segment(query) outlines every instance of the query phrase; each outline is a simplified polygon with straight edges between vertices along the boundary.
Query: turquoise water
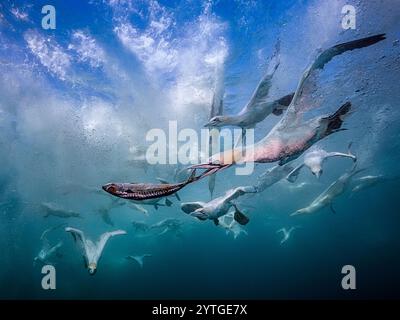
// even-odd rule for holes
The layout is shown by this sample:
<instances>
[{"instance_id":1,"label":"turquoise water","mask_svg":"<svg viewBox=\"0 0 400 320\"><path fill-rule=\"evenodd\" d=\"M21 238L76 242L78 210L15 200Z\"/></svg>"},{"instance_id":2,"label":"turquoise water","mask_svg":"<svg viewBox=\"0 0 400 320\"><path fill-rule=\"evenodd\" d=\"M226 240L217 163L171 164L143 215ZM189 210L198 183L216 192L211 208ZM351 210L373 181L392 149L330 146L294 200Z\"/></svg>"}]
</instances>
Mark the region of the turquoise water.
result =
<instances>
[{"instance_id":1,"label":"turquoise water","mask_svg":"<svg viewBox=\"0 0 400 320\"><path fill-rule=\"evenodd\" d=\"M234 2L141 1L135 4L108 2L56 2L57 30L43 30L40 24L42 3L38 1L31 6L24 2L0 4L0 253L0 297L4 299L87 299L246 298L263 299L399 297L399 216L398 203L400 176L398 164L400 154L399 133L400 10L395 1L360 1L356 2L357 29L344 31L341 26L342 1ZM156 182L157 176L173 182L177 165L141 165L130 161L137 150L146 146L145 135L152 128L168 129L168 121L176 120L179 128L192 128L198 132L207 121L215 84L223 79L225 114L237 113L248 100L265 70L278 37L281 44L281 61L271 91L274 99L294 90L303 70L314 58L320 48L378 33L387 33L387 39L379 44L337 57L319 74L318 85L312 89L307 117L331 113L346 101L351 101L355 110L343 125L347 129L318 142L317 146L327 150L345 152L350 141L359 167L365 169L333 203L335 213L328 207L310 215L290 216L296 210L306 206L353 165L349 159L330 159L324 165L324 174L318 179L305 169L294 184L282 180L259 194L241 197L237 204L251 220L236 239L211 221L200 221L180 211L180 202L210 200L207 179L189 185L179 192L182 201L171 195L172 206L144 206L148 215L126 205L113 207L109 213L111 221L103 219L99 211L112 203L100 188L109 181L138 182ZM32 262L42 248L41 232L62 223L82 230L95 241L103 232L124 229L128 235L112 238L106 246L94 276L88 275L81 252L71 236L60 227L47 234L51 245L63 241L59 253L48 260L56 269L56 290L42 290L42 264ZM259 164L251 176L237 176L232 167L217 174L214 198L234 187L255 184L258 176L276 164ZM167 218L178 219L181 223L179 231L161 229L145 232L133 227L132 221L153 225ZM365 175L382 175L388 180L356 193L351 192L357 178ZM343 290L341 269L345 264L356 267L357 290ZM44 202L79 214L79 218L45 217ZM280 118L272 115L256 126L256 141L264 137ZM298 226L284 244L278 229ZM144 262L143 268L125 256L151 254ZM292 164L301 163L302 156Z\"/></svg>"}]
</instances>

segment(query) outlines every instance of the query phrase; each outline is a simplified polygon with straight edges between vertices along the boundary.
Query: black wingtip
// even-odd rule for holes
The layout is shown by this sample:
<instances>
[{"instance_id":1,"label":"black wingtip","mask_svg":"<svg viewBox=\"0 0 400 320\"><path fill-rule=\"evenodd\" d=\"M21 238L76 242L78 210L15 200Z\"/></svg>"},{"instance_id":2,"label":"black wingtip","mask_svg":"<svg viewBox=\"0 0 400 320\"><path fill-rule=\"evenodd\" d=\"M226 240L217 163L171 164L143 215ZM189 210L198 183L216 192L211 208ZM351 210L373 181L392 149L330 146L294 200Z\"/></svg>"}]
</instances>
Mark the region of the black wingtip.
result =
<instances>
[{"instance_id":1,"label":"black wingtip","mask_svg":"<svg viewBox=\"0 0 400 320\"><path fill-rule=\"evenodd\" d=\"M363 39L366 45L371 45L378 42L383 40L386 39L386 34L384 33L380 34L378 34L373 36L367 37Z\"/></svg>"},{"instance_id":2,"label":"black wingtip","mask_svg":"<svg viewBox=\"0 0 400 320\"><path fill-rule=\"evenodd\" d=\"M359 48L366 47L374 44L386 39L386 34L382 33L383 34L372 35L374 36L367 37L360 39L353 41L354 49Z\"/></svg>"},{"instance_id":3,"label":"black wingtip","mask_svg":"<svg viewBox=\"0 0 400 320\"><path fill-rule=\"evenodd\" d=\"M386 33L381 33L383 34L379 34L359 39L344 43L336 45L334 48L337 50L336 55L342 53L346 51L358 49L370 46L383 40L386 39Z\"/></svg>"}]
</instances>

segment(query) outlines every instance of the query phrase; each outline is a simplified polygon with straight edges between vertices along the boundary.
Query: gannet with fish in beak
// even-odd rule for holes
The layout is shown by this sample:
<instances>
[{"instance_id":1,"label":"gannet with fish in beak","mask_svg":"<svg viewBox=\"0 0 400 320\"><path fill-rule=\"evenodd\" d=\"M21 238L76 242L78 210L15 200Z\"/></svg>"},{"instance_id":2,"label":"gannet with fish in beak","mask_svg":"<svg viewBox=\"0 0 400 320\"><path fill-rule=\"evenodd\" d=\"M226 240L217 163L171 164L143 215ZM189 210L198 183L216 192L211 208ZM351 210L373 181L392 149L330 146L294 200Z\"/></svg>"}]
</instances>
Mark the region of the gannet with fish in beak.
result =
<instances>
[{"instance_id":1,"label":"gannet with fish in beak","mask_svg":"<svg viewBox=\"0 0 400 320\"><path fill-rule=\"evenodd\" d=\"M351 109L351 103L347 102L340 107L337 111L330 115L324 116L319 116L306 121L303 120L303 114L305 109L303 96L308 86L313 83L313 76L318 70L322 70L326 64L336 56L348 51L370 46L385 39L385 34L380 34L336 45L322 52L312 64L307 69L304 73L299 83L294 96L284 116L262 140L251 146L247 146L243 152L242 148L236 148L219 153L212 156L207 163L191 166L191 168L206 169L207 171L204 176L212 174L218 171L233 165L248 162L265 163L278 161L282 165L297 158L306 150L318 141L336 132L343 130L341 127L346 116Z\"/></svg>"}]
</instances>

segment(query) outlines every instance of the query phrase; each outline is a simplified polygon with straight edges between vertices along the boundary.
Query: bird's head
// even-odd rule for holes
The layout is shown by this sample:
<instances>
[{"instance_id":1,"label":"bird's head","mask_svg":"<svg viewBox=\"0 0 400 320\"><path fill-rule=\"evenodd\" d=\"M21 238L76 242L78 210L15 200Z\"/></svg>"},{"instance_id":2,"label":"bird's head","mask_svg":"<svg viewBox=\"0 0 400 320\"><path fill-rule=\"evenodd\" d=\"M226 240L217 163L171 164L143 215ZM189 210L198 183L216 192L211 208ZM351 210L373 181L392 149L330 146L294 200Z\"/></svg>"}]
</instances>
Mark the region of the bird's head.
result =
<instances>
[{"instance_id":1,"label":"bird's head","mask_svg":"<svg viewBox=\"0 0 400 320\"><path fill-rule=\"evenodd\" d=\"M321 167L319 166L313 166L311 169L312 174L316 176L318 178L320 178L321 174L322 176L323 171Z\"/></svg>"},{"instance_id":2,"label":"bird's head","mask_svg":"<svg viewBox=\"0 0 400 320\"><path fill-rule=\"evenodd\" d=\"M97 271L97 267L96 263L90 263L88 267L88 271L90 275L94 275Z\"/></svg>"},{"instance_id":3,"label":"bird's head","mask_svg":"<svg viewBox=\"0 0 400 320\"><path fill-rule=\"evenodd\" d=\"M221 127L225 125L227 125L230 123L227 123L228 119L226 116L216 116L212 118L211 118L208 123L203 126L206 127Z\"/></svg>"}]
</instances>

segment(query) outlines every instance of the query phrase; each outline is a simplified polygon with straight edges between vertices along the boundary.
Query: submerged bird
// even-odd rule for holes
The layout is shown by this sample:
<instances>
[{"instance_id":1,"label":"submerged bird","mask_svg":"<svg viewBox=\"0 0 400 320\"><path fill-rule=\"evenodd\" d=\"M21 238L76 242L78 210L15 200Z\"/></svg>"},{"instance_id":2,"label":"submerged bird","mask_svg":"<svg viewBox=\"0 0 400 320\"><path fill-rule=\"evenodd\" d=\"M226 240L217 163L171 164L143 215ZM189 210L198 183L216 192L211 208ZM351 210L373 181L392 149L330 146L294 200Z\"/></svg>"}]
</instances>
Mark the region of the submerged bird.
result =
<instances>
[{"instance_id":1,"label":"submerged bird","mask_svg":"<svg viewBox=\"0 0 400 320\"><path fill-rule=\"evenodd\" d=\"M132 223L135 229L140 232L145 233L154 233L155 231L157 236L162 235L169 233L173 233L177 235L180 233L182 228L183 222L180 220L172 218L167 218L151 225L149 225L145 223L133 221Z\"/></svg>"},{"instance_id":2,"label":"submerged bird","mask_svg":"<svg viewBox=\"0 0 400 320\"><path fill-rule=\"evenodd\" d=\"M150 226L149 230L163 230L158 234L161 235L171 231L172 232L177 233L181 228L183 224L182 220L172 218L168 218L160 221Z\"/></svg>"},{"instance_id":3,"label":"submerged bird","mask_svg":"<svg viewBox=\"0 0 400 320\"><path fill-rule=\"evenodd\" d=\"M276 231L276 233L283 233L283 237L279 244L281 244L285 243L290 237L292 232L299 227L295 226L296 227L291 227L288 231L286 228L282 228Z\"/></svg>"},{"instance_id":4,"label":"submerged bird","mask_svg":"<svg viewBox=\"0 0 400 320\"><path fill-rule=\"evenodd\" d=\"M42 248L34 259L34 265L38 262L40 262L46 265L49 264L53 264L50 260L54 255L59 256L58 250L62 247L63 243L64 242L60 241L56 244L57 245L51 246L49 242L44 243Z\"/></svg>"},{"instance_id":5,"label":"submerged bird","mask_svg":"<svg viewBox=\"0 0 400 320\"><path fill-rule=\"evenodd\" d=\"M98 215L99 213L103 221L107 224L111 226L114 226L114 223L110 216L110 211L111 209L107 207L102 207L97 210Z\"/></svg>"},{"instance_id":6,"label":"submerged bird","mask_svg":"<svg viewBox=\"0 0 400 320\"><path fill-rule=\"evenodd\" d=\"M229 212L229 213L223 216L218 218L218 225L225 229L227 234L232 234L235 240L242 233L246 235L248 234L246 230L244 230L242 226L234 220L234 212Z\"/></svg>"},{"instance_id":7,"label":"submerged bird","mask_svg":"<svg viewBox=\"0 0 400 320\"><path fill-rule=\"evenodd\" d=\"M98 209L97 213L101 215L101 217L105 223L109 225L114 226L114 223L111 218L110 215L111 210L125 205L126 203L117 198L113 198L109 204ZM142 206L135 203L128 203L128 206L133 209L138 211L146 215L148 215L148 211L142 207Z\"/></svg>"},{"instance_id":8,"label":"submerged bird","mask_svg":"<svg viewBox=\"0 0 400 320\"><path fill-rule=\"evenodd\" d=\"M62 218L82 218L80 214L80 213L73 211L64 209L60 207L53 203L45 202L44 202L40 204L41 209L44 210L44 217L46 218L50 216L54 216Z\"/></svg>"},{"instance_id":9,"label":"submerged bird","mask_svg":"<svg viewBox=\"0 0 400 320\"><path fill-rule=\"evenodd\" d=\"M254 128L257 123L263 121L269 114L281 115L283 112L289 105L294 95L294 93L289 94L275 101L269 101L269 93L272 83L273 77L280 63L279 44L276 48L275 52L271 58L267 71L259 83L250 100L237 115L214 115L205 126L211 127L237 126L242 128L242 140L245 136L245 129Z\"/></svg>"},{"instance_id":10,"label":"submerged bird","mask_svg":"<svg viewBox=\"0 0 400 320\"><path fill-rule=\"evenodd\" d=\"M150 254L142 254L144 255L131 256L133 255L126 256L126 259L136 261L139 265L142 269L143 268L144 262L144 258L148 257L152 257L152 255Z\"/></svg>"},{"instance_id":11,"label":"submerged bird","mask_svg":"<svg viewBox=\"0 0 400 320\"><path fill-rule=\"evenodd\" d=\"M268 170L258 177L256 186L257 192L261 192L283 179L293 170L292 166L288 164L286 164L282 166L277 165Z\"/></svg>"},{"instance_id":12,"label":"submerged bird","mask_svg":"<svg viewBox=\"0 0 400 320\"><path fill-rule=\"evenodd\" d=\"M142 232L146 232L148 231L150 227L147 223L134 221L133 220L132 224L136 231Z\"/></svg>"},{"instance_id":13,"label":"submerged bird","mask_svg":"<svg viewBox=\"0 0 400 320\"><path fill-rule=\"evenodd\" d=\"M365 170L366 169L361 169L355 171L356 165L354 165L351 171L345 173L341 176L335 181L324 191L314 200L313 200L311 204L304 208L300 209L295 212L291 214L292 216L296 215L312 213L316 212L325 207L329 205L331 210L335 213L333 206L333 200L345 192L346 189L353 176Z\"/></svg>"},{"instance_id":14,"label":"submerged bird","mask_svg":"<svg viewBox=\"0 0 400 320\"><path fill-rule=\"evenodd\" d=\"M244 215L237 207L232 201L245 194L250 193L256 193L257 191L255 187L251 186L242 186L229 190L222 196L214 199L208 202L187 202L181 204L181 209L186 213L196 217L201 220L212 220L217 226L219 223L218 217L219 218L228 213L229 209L233 206L235 209L234 218L239 224L244 225L249 222L249 218Z\"/></svg>"},{"instance_id":15,"label":"submerged bird","mask_svg":"<svg viewBox=\"0 0 400 320\"><path fill-rule=\"evenodd\" d=\"M305 154L303 163L298 166L292 171L291 171L287 177L288 182L294 182L296 181L301 170L304 166L308 167L311 171L313 175L314 175L318 178L323 174L322 166L326 159L333 157L342 157L351 158L355 162L358 158L350 152L351 142L348 147L348 153L332 152L328 152L322 149L318 149L308 152Z\"/></svg>"},{"instance_id":16,"label":"submerged bird","mask_svg":"<svg viewBox=\"0 0 400 320\"><path fill-rule=\"evenodd\" d=\"M282 165L297 158L305 151L318 141L336 132L343 130L341 127L345 117L349 112L351 108L351 103L347 102L340 107L337 111L330 115L326 116L319 116L303 122L303 112L311 106L304 106L304 92L308 93L307 87L313 84L314 75L336 56L348 51L369 46L386 39L384 34L377 35L356 40L336 45L322 52L304 73L299 83L294 96L284 116L262 140L251 146L247 146L243 152L242 148L237 148L216 154L211 157L207 163L191 166L194 169L205 169L204 177L235 164L250 162L265 163L278 161Z\"/></svg>"},{"instance_id":17,"label":"submerged bird","mask_svg":"<svg viewBox=\"0 0 400 320\"><path fill-rule=\"evenodd\" d=\"M111 237L119 235L125 235L126 231L122 230L118 230L111 232L107 232L102 234L97 242L95 243L89 239L87 239L82 231L78 229L67 227L64 231L71 233L75 241L75 242L79 242L80 247L83 252L85 262L85 266L88 270L89 274L93 275L96 273L98 264L106 244Z\"/></svg>"},{"instance_id":18,"label":"submerged bird","mask_svg":"<svg viewBox=\"0 0 400 320\"><path fill-rule=\"evenodd\" d=\"M391 181L395 181L400 180L400 177L386 177L382 175L375 175L377 176L371 175L369 175L361 177L354 181L356 185L352 188L351 192L353 193L376 186L378 184Z\"/></svg>"},{"instance_id":19,"label":"submerged bird","mask_svg":"<svg viewBox=\"0 0 400 320\"><path fill-rule=\"evenodd\" d=\"M34 259L34 265L38 262L40 262L44 264L52 264L51 259L55 256L56 256L60 257L59 250L62 246L64 242L60 241L55 245L53 247L47 237L48 233L57 229L65 225L66 224L61 224L47 229L43 232L40 238L42 242L42 247L38 254Z\"/></svg>"},{"instance_id":20,"label":"submerged bird","mask_svg":"<svg viewBox=\"0 0 400 320\"><path fill-rule=\"evenodd\" d=\"M115 199L112 199L110 203L106 206L103 206L97 210L97 213L101 215L102 220L107 224L111 226L114 226L114 222L112 220L110 216L110 211L114 208L121 206L125 204L118 201L115 201Z\"/></svg>"},{"instance_id":21,"label":"submerged bird","mask_svg":"<svg viewBox=\"0 0 400 320\"><path fill-rule=\"evenodd\" d=\"M128 204L127 202L128 207L129 207L133 209L142 213L147 216L148 214L148 210L146 210L143 206L133 202L129 202ZM159 204L155 203L156 204L152 204L156 209L157 211L159 205L163 206L163 204Z\"/></svg>"}]
</instances>

